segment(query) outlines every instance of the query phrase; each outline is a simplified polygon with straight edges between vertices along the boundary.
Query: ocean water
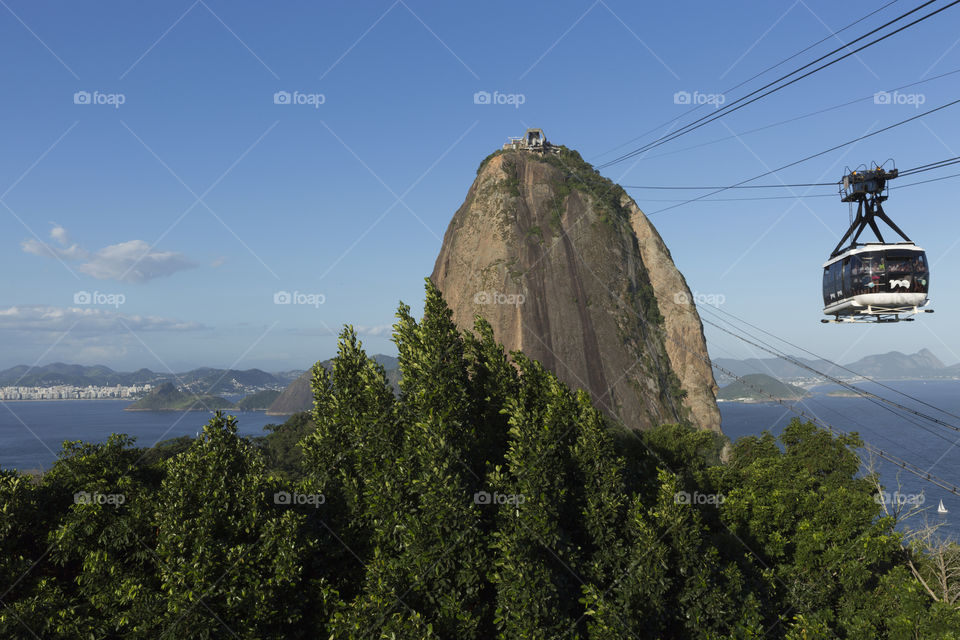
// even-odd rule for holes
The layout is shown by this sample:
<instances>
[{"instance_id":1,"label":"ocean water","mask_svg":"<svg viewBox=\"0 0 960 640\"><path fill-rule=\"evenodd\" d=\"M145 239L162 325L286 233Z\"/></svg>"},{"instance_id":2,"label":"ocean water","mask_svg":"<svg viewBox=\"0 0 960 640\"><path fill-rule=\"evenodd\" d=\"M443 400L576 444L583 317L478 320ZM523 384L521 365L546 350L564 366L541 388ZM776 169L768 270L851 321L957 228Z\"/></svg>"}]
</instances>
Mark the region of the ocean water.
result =
<instances>
[{"instance_id":1,"label":"ocean water","mask_svg":"<svg viewBox=\"0 0 960 640\"><path fill-rule=\"evenodd\" d=\"M811 388L812 397L796 402L795 406L844 432L857 432L864 441L885 452L915 465L952 485L960 487L960 432L932 424L918 417L894 413L873 401L863 398L831 397L827 393L841 391L841 386L825 385ZM960 539L960 497L910 473L883 459L877 459L875 466L888 493L899 491L903 499L920 500L927 509L915 520L920 525L925 517L930 524L943 524L941 532ZM777 436L796 414L777 403L747 404L725 402L720 404L723 432L733 440L746 435L758 435L766 429ZM941 381L888 381L885 385L960 417L960 379ZM859 388L917 410L960 428L960 418L946 415L873 383L856 383ZM937 515L936 508L941 498L949 514Z\"/></svg>"},{"instance_id":2,"label":"ocean water","mask_svg":"<svg viewBox=\"0 0 960 640\"><path fill-rule=\"evenodd\" d=\"M131 403L126 400L60 400L56 401L24 401L0 403L0 467L24 470L48 469L56 459L63 442L67 440L82 440L88 442L103 442L113 433L124 433L136 438L135 445L145 447L153 445L159 441L186 435L194 436L213 415L207 412L128 412L123 409ZM264 412L236 412L239 435L264 435L263 427L267 424L284 422L283 416L266 416Z\"/></svg>"}]
</instances>

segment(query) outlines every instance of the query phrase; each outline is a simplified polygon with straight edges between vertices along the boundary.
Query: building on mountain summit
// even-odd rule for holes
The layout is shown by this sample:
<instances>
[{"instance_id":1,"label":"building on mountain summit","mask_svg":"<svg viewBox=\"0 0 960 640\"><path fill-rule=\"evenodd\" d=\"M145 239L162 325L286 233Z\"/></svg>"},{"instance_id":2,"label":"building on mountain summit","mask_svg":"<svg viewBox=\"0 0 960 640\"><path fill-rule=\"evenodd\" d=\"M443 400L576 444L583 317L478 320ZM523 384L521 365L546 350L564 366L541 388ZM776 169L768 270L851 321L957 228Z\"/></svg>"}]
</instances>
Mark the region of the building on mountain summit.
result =
<instances>
[{"instance_id":1,"label":"building on mountain summit","mask_svg":"<svg viewBox=\"0 0 960 640\"><path fill-rule=\"evenodd\" d=\"M558 153L559 149L555 147L548 141L542 129L536 128L527 129L525 136L521 137L510 137L509 142L504 144L502 150L523 150L541 153L549 152L554 153Z\"/></svg>"}]
</instances>

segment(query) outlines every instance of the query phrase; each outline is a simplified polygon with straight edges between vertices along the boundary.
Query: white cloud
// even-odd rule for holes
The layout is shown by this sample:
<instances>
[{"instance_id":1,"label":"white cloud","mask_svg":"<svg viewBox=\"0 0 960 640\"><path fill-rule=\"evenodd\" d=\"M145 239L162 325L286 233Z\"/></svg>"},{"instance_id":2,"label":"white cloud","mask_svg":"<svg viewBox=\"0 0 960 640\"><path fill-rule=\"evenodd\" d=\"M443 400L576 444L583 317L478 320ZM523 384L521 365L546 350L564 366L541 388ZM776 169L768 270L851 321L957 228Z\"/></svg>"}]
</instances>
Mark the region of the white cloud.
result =
<instances>
[{"instance_id":1,"label":"white cloud","mask_svg":"<svg viewBox=\"0 0 960 640\"><path fill-rule=\"evenodd\" d=\"M149 244L141 240L132 240L108 246L92 252L72 243L66 229L56 223L50 233L53 242L47 243L30 238L20 243L24 251L36 255L55 258L71 263L80 263L75 266L77 271L101 280L115 280L131 283L142 283L157 278L168 276L180 271L196 267L195 263L179 252L165 252L152 250Z\"/></svg>"},{"instance_id":2,"label":"white cloud","mask_svg":"<svg viewBox=\"0 0 960 640\"><path fill-rule=\"evenodd\" d=\"M388 337L392 336L393 330L393 324L382 324L384 325L370 326L359 325L354 327L358 335L376 337Z\"/></svg>"},{"instance_id":3,"label":"white cloud","mask_svg":"<svg viewBox=\"0 0 960 640\"><path fill-rule=\"evenodd\" d=\"M176 319L124 314L113 310L75 307L61 307L42 305L20 305L0 309L0 330L32 332L62 332L72 328L72 333L108 333L125 332L128 328L132 331L158 331L177 332L202 330L208 328L199 323L182 321Z\"/></svg>"},{"instance_id":4,"label":"white cloud","mask_svg":"<svg viewBox=\"0 0 960 640\"><path fill-rule=\"evenodd\" d=\"M50 233L51 238L63 246L66 246L70 244L70 239L68 233L65 228L55 223L54 226Z\"/></svg>"},{"instance_id":5,"label":"white cloud","mask_svg":"<svg viewBox=\"0 0 960 640\"><path fill-rule=\"evenodd\" d=\"M363 337L392 337L393 327L392 323L372 326L360 325L354 325L354 329L358 336ZM290 333L300 336L309 337L338 336L343 330L343 326L338 326L333 328L323 327L315 327L291 329Z\"/></svg>"}]
</instances>

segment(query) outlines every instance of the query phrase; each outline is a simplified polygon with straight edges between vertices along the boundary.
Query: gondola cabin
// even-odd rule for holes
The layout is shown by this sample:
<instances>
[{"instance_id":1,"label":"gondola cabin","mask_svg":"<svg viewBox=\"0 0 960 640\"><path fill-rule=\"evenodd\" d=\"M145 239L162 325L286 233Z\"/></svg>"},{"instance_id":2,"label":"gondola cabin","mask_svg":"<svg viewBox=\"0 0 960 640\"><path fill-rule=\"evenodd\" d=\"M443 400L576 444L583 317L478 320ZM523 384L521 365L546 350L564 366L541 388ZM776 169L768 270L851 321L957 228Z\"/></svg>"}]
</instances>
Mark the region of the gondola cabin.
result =
<instances>
[{"instance_id":1,"label":"gondola cabin","mask_svg":"<svg viewBox=\"0 0 960 640\"><path fill-rule=\"evenodd\" d=\"M873 315L878 316L915 313L928 302L930 271L924 250L911 243L886 244L882 243L868 243L846 251L823 264L823 314L834 316L850 316Z\"/></svg>"},{"instance_id":2,"label":"gondola cabin","mask_svg":"<svg viewBox=\"0 0 960 640\"><path fill-rule=\"evenodd\" d=\"M916 246L884 211L882 204L888 197L887 182L899 176L897 168L889 169L874 164L869 168L863 167L853 171L847 170L840 183L841 201L857 205L857 212L848 229L823 266L823 314L833 317L821 322L895 322L912 319L915 314L933 311L923 308L929 301L930 267L924 250ZM900 236L904 242L884 242L878 223L883 223ZM868 226L876 236L878 242L857 242Z\"/></svg>"}]
</instances>

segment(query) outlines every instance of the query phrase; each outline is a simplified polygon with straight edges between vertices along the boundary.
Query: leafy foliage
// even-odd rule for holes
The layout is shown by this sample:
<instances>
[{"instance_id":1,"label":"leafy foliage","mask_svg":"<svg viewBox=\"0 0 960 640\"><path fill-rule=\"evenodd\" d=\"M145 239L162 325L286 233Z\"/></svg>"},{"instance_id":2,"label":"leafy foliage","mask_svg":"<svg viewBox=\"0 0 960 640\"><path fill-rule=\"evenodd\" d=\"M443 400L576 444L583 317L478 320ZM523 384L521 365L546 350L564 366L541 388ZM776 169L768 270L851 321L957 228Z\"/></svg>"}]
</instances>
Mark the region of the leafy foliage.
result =
<instances>
[{"instance_id":1,"label":"leafy foliage","mask_svg":"<svg viewBox=\"0 0 960 640\"><path fill-rule=\"evenodd\" d=\"M873 478L861 475L856 436L838 438L796 420L777 439L768 433L736 442L722 463L723 437L670 424L640 434L610 428L584 391L572 392L551 373L521 353L505 354L487 323L478 318L472 332L459 333L437 289L428 280L424 316L418 323L401 304L394 335L402 374L397 397L382 366L366 355L352 327L343 330L332 366L313 368L314 411L295 416L260 440L237 437L236 419L217 413L198 435L141 451L124 435L100 444L67 442L55 467L39 478L0 470L0 637L7 638L523 638L850 638L960 638L956 572L957 546L906 545L876 501Z\"/></svg>"}]
</instances>

